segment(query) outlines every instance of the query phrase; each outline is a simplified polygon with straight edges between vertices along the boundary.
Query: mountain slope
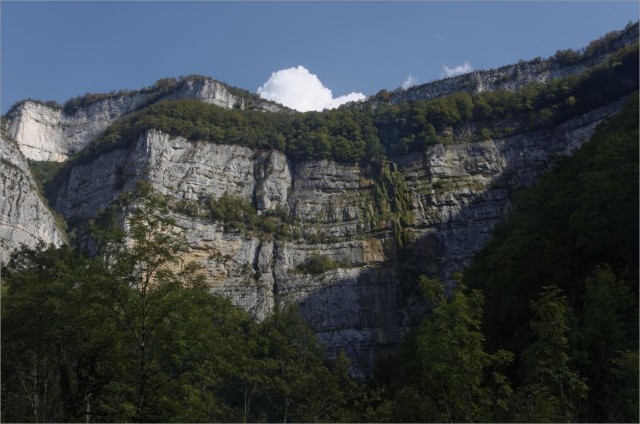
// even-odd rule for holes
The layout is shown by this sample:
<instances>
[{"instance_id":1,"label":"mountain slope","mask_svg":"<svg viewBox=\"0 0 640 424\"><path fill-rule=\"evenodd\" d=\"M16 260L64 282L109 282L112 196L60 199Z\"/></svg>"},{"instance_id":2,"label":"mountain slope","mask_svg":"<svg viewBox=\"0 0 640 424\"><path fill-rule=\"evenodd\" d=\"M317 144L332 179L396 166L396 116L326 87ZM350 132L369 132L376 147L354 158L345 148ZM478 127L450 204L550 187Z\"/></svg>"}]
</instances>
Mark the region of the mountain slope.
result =
<instances>
[{"instance_id":1,"label":"mountain slope","mask_svg":"<svg viewBox=\"0 0 640 424\"><path fill-rule=\"evenodd\" d=\"M169 82L165 101L148 105L150 95L161 90L70 103L67 116L82 117L87 111L129 98L131 105L93 126L80 123L74 128L81 135L71 141L80 148L45 188L50 201L77 233L80 244L91 247L86 231L90 221L125 197L142 180L168 200L177 229L185 235L189 246L182 259L197 261L204 267L212 292L223 294L261 321L283 305L298 304L305 319L333 357L343 349L353 361L353 375L368 376L376 359L394 350L407 332L427 311L415 282L420 273L438 277L450 290L455 283L454 273L463 270L491 237L493 228L511 209L511 192L535 184L539 177L588 140L599 123L620 111L627 97L638 88L638 43L620 48L578 75L573 74L544 84L533 83L513 92L460 93L434 100L346 107L322 113L269 113L231 108L232 91L203 91L213 104L169 94L181 91ZM22 115L16 111L10 121L17 128ZM212 80L195 80L204 86Z\"/></svg>"}]
</instances>

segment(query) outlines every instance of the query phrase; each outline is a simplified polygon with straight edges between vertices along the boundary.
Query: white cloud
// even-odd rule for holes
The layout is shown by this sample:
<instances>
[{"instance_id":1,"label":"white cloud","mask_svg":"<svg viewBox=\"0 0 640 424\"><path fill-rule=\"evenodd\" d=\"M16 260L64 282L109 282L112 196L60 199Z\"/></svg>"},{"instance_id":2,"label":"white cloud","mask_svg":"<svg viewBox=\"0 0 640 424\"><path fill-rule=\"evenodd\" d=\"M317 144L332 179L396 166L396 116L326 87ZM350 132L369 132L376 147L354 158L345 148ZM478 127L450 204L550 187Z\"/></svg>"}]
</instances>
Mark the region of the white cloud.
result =
<instances>
[{"instance_id":1,"label":"white cloud","mask_svg":"<svg viewBox=\"0 0 640 424\"><path fill-rule=\"evenodd\" d=\"M409 75L406 79L402 84L402 88L405 90L406 90L412 86L416 85L418 81L418 79L409 74Z\"/></svg>"},{"instance_id":2,"label":"white cloud","mask_svg":"<svg viewBox=\"0 0 640 424\"><path fill-rule=\"evenodd\" d=\"M366 98L364 94L354 92L334 98L331 90L323 85L316 75L311 73L303 66L285 69L272 73L271 77L257 91L260 97L280 103L286 106L302 112L311 111L320 111L324 109L333 109L347 102L352 101L362 100Z\"/></svg>"},{"instance_id":3,"label":"white cloud","mask_svg":"<svg viewBox=\"0 0 640 424\"><path fill-rule=\"evenodd\" d=\"M467 73L473 71L473 69L470 64L466 61L465 60L464 64L456 66L452 68L449 68L445 63L443 66L443 70L442 68L443 75L447 77L451 77Z\"/></svg>"}]
</instances>

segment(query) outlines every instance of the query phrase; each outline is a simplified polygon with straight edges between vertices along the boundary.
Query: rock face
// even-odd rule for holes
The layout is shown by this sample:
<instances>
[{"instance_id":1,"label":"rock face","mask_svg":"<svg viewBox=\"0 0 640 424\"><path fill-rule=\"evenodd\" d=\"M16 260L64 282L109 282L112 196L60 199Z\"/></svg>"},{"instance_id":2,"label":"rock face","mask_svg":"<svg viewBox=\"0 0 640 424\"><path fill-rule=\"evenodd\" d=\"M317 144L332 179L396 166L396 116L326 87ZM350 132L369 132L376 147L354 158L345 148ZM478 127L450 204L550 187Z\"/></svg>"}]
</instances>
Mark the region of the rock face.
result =
<instances>
[{"instance_id":1,"label":"rock face","mask_svg":"<svg viewBox=\"0 0 640 424\"><path fill-rule=\"evenodd\" d=\"M253 108L273 111L285 109L272 102L249 99L241 95L232 94L226 86L210 78L185 78L173 90L165 91L155 88L103 96L97 100L88 102L76 108L56 107L29 100L15 105L7 115L7 126L9 134L18 141L22 152L28 159L40 161L65 161L72 155L79 151L120 117L161 100L193 99L225 108L245 108L250 100Z\"/></svg>"},{"instance_id":2,"label":"rock face","mask_svg":"<svg viewBox=\"0 0 640 424\"><path fill-rule=\"evenodd\" d=\"M242 97L234 95L223 85L217 81L210 79L187 79L177 90L163 98L163 100L193 99L228 109L236 108L245 109L245 101Z\"/></svg>"},{"instance_id":3,"label":"rock face","mask_svg":"<svg viewBox=\"0 0 640 424\"><path fill-rule=\"evenodd\" d=\"M175 219L186 235L191 249L184 259L197 261L205 266L210 277L212 291L226 296L261 320L279 304L299 304L305 318L332 356L343 348L353 361L353 374L363 376L371 371L375 359L395 348L423 312L413 282L403 280L393 260L399 252L399 230L394 217L378 194L385 183L403 186L405 213L410 216L402 229L413 251L420 257L419 269L453 285L453 273L462 270L489 239L493 227L510 210L507 189L530 186L556 159L568 154L588 139L599 121L622 108L622 100L571 120L554 129L477 142L433 146L427 151L397 158L380 171L326 161L291 162L280 152L249 149L241 146L188 141L151 130L126 149L115 150L73 168L58 194L56 208L67 220L83 221L94 217L121 193L132 189L137 180L146 180L154 189L178 201L195 203L219 198L226 193L250 201L260 214L287 212L291 231L286 237L263 232L232 229L201 214L187 215L176 208ZM319 274L307 274L295 269L316 254L329 257L338 268Z\"/></svg>"},{"instance_id":4,"label":"rock face","mask_svg":"<svg viewBox=\"0 0 640 424\"><path fill-rule=\"evenodd\" d=\"M33 247L40 242L60 246L65 240L64 231L60 230L52 213L38 194L36 186L26 161L15 142L11 140L2 132L0 136L0 177L2 181L0 201L0 262L6 263L10 253L24 245Z\"/></svg>"},{"instance_id":5,"label":"rock face","mask_svg":"<svg viewBox=\"0 0 640 424\"><path fill-rule=\"evenodd\" d=\"M41 161L63 161L83 147L97 135L103 131L119 117L134 110L144 104L144 96L138 95L129 95L98 101L87 106L79 109L73 114L65 114L62 108L56 108L32 101L27 101L15 107L9 115L7 126L12 137L18 141L22 152L29 159Z\"/></svg>"},{"instance_id":6,"label":"rock face","mask_svg":"<svg viewBox=\"0 0 640 424\"><path fill-rule=\"evenodd\" d=\"M178 200L194 201L206 198L218 199L225 193L253 201L254 196L259 210L273 209L287 203L288 190L291 185L291 165L281 152L258 152L238 145L223 145L204 142L192 142L180 137L174 138L155 130L150 130L137 141L132 148L115 150L99 157L91 163L73 167L69 178L59 192L55 208L65 216L80 220L89 219L115 199L123 191L130 191L138 180L145 179L159 193L169 195Z\"/></svg>"}]
</instances>

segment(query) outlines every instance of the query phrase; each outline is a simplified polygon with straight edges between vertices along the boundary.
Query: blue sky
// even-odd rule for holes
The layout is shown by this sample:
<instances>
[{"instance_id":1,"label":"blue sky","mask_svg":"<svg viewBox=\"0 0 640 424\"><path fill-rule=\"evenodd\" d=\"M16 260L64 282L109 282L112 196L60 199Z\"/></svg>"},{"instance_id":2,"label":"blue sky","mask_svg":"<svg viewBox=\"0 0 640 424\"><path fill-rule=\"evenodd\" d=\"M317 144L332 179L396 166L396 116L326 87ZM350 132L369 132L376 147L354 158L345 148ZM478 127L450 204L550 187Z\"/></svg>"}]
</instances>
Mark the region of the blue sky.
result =
<instances>
[{"instance_id":1,"label":"blue sky","mask_svg":"<svg viewBox=\"0 0 640 424\"><path fill-rule=\"evenodd\" d=\"M151 85L159 78L200 73L254 92L268 80L273 72L303 65L337 96L353 92L371 95L383 88L396 89L411 75L420 83L442 78L444 65L453 68L467 62L472 69L488 69L539 56L548 57L559 49L584 47L589 41L638 19L639 5L638 1L497 2L143 2L21 2L1 1L1 97L3 114L16 101L28 97L61 102L87 92L107 92L120 89L136 89Z\"/></svg>"}]
</instances>

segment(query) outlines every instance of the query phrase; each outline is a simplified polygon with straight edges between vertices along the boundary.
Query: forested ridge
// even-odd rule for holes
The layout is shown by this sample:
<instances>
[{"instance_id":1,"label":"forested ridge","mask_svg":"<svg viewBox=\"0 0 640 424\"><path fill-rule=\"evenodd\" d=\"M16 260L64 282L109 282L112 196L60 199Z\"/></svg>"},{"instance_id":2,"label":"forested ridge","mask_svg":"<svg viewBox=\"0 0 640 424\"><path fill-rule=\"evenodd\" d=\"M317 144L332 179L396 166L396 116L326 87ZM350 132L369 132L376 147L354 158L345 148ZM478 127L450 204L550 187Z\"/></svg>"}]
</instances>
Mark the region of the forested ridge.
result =
<instances>
[{"instance_id":1,"label":"forested ridge","mask_svg":"<svg viewBox=\"0 0 640 424\"><path fill-rule=\"evenodd\" d=\"M475 94L462 92L434 100L405 102L395 105L378 102L374 108L351 105L321 112L298 113L228 110L193 100L166 101L158 103L117 121L96 140L80 152L70 163L84 163L102 153L129 145L148 129L156 129L174 136L182 136L188 139L244 145L248 147L281 150L294 160L329 159L349 163L395 156L422 150L436 143L468 142L548 128L629 94L638 88L638 42L617 51L604 62L591 67L581 74L557 79L545 84L532 83L515 92L505 90Z\"/></svg>"},{"instance_id":2,"label":"forested ridge","mask_svg":"<svg viewBox=\"0 0 640 424\"><path fill-rule=\"evenodd\" d=\"M638 380L638 115L638 46L636 42L581 74L541 84L531 84L515 92L460 93L430 101L415 101L391 105L379 100L374 107L348 106L325 112L294 113L229 110L189 100L156 103L118 121L63 167L32 163L49 197L75 164L86 163L111 150L129 147L150 128L188 139L283 151L292 160L328 159L346 163L376 163L440 143L464 143L550 128L608 103L629 97L622 112L599 125L591 140L541 178L536 186L513 194L513 213L496 227L493 238L458 279L458 286L446 297L442 283L426 275L404 275L430 313L406 337L396 354L380 359L369 381L354 381L349 375L349 361L344 353L329 359L295 307L278 306L270 317L259 323L226 299L209 293L204 269L180 259L188 245L171 217L177 206L142 182L86 226L92 242L77 246L23 248L1 267L2 422L533 422L635 422L639 421ZM285 233L286 214L258 215L251 203L226 195L206 205L209 219L226 223L230 229L258 231L277 237L299 237ZM343 265L318 254L297 268L297 273L320 274ZM78 99L64 107L77 108L92 99ZM166 80L156 88L163 93L174 83ZM398 206L397 220L406 219ZM405 202L400 189L396 202Z\"/></svg>"}]
</instances>

